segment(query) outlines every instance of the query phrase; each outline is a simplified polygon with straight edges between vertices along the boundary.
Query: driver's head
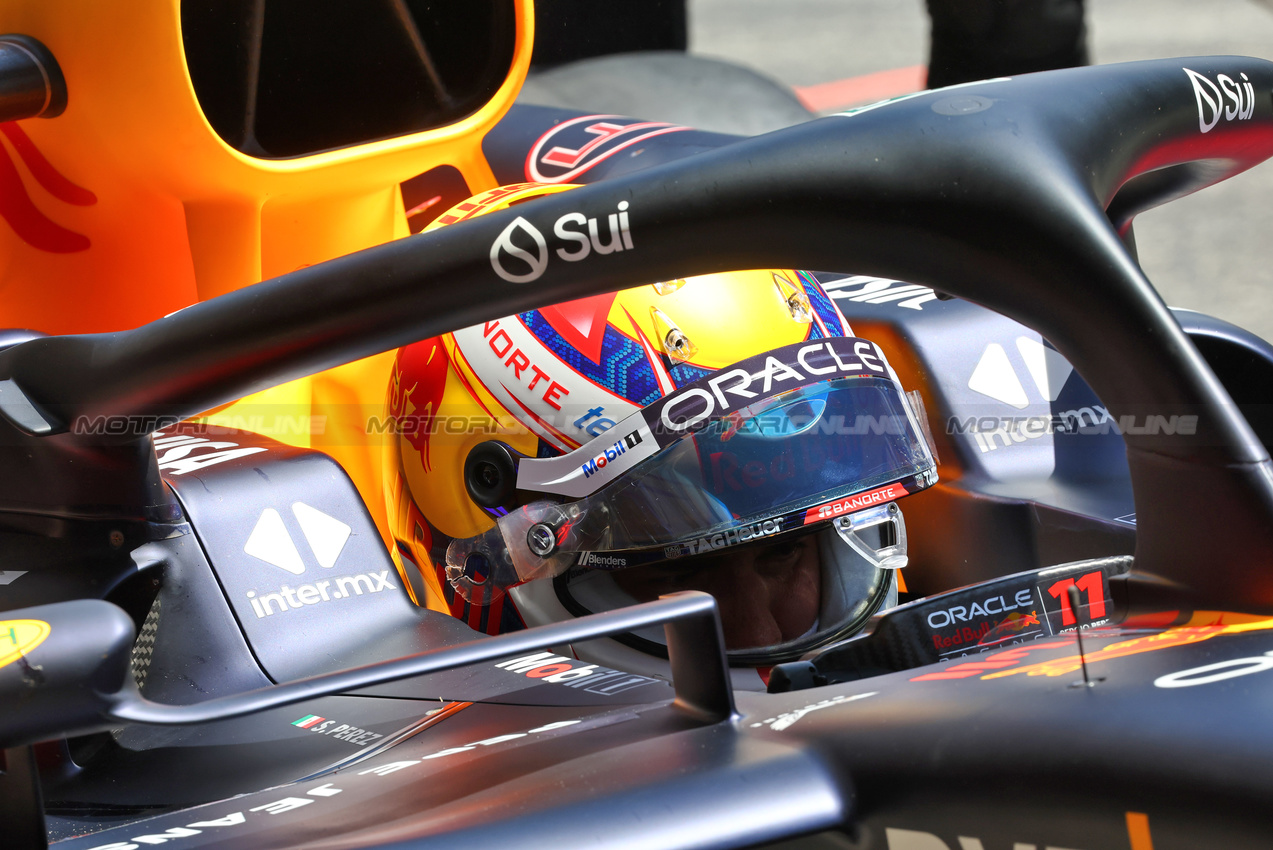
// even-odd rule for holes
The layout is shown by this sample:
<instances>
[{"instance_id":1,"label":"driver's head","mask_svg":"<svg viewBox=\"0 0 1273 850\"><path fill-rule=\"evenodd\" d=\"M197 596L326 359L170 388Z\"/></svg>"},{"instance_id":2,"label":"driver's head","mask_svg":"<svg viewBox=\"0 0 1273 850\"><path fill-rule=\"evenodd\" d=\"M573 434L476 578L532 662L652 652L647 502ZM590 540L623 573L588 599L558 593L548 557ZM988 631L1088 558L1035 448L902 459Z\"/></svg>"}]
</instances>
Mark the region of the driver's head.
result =
<instances>
[{"instance_id":1,"label":"driver's head","mask_svg":"<svg viewBox=\"0 0 1273 850\"><path fill-rule=\"evenodd\" d=\"M697 590L711 594L718 602L727 647L738 650L787 643L814 633L819 625L822 563L815 534L790 534L777 539L740 546L731 551L615 571L612 579L622 591L638 601L651 601L676 591Z\"/></svg>"},{"instance_id":2,"label":"driver's head","mask_svg":"<svg viewBox=\"0 0 1273 850\"><path fill-rule=\"evenodd\" d=\"M935 481L933 462L907 400L882 354L872 342L853 338L842 316L811 274L790 270L755 270L656 283L510 316L405 347L399 353L388 404L400 432L391 442L389 510L402 569L419 600L492 632L615 608L682 590L703 590L717 598L732 662L764 667L853 633L892 596L893 569L904 564L905 535L895 500ZM622 637L623 644L651 663L667 666L661 628ZM529 187L469 202L470 213L510 205L562 187ZM607 243L606 223L600 222L598 240Z\"/></svg>"}]
</instances>

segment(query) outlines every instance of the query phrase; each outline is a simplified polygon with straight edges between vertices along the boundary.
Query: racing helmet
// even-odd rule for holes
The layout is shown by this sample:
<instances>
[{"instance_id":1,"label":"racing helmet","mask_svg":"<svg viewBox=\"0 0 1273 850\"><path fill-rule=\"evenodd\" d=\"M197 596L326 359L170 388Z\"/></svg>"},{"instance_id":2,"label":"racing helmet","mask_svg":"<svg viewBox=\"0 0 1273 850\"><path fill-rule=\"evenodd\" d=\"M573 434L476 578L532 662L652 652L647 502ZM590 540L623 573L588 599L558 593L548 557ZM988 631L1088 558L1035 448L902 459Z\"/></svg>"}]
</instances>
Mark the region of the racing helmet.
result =
<instances>
[{"instance_id":1,"label":"racing helmet","mask_svg":"<svg viewBox=\"0 0 1273 850\"><path fill-rule=\"evenodd\" d=\"M420 603L447 611L490 633L618 608L684 588L712 592L720 605L730 666L762 669L853 634L877 611L896 601L894 571L905 565L905 528L896 500L936 482L935 465L915 410L876 344L853 337L843 317L811 273L767 268L664 281L503 317L398 350L387 404L395 435L387 443L388 509L400 568ZM667 652L661 627L570 648L579 658L634 672L668 676ZM572 187L525 185L493 190L438 218L438 226ZM735 672L736 685L760 687L757 675ZM606 240L604 223L591 238Z\"/></svg>"}]
</instances>

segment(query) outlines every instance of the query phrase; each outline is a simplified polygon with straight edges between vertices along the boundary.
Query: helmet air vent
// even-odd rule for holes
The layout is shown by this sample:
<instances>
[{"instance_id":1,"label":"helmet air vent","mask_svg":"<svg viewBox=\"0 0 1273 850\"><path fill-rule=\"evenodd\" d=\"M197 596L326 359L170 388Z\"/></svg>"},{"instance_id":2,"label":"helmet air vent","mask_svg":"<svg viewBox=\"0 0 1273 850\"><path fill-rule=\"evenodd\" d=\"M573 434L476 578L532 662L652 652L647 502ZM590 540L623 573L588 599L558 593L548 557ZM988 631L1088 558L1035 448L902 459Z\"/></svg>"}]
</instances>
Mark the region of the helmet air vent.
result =
<instances>
[{"instance_id":1,"label":"helmet air vent","mask_svg":"<svg viewBox=\"0 0 1273 850\"><path fill-rule=\"evenodd\" d=\"M776 288L787 307L793 319L798 323L809 324L813 323L813 310L807 294L793 285L785 276L774 272L773 277Z\"/></svg>"},{"instance_id":2,"label":"helmet air vent","mask_svg":"<svg viewBox=\"0 0 1273 850\"><path fill-rule=\"evenodd\" d=\"M664 296L669 295L677 291L687 284L686 279L674 279L667 281L661 281L653 283L652 286L659 295Z\"/></svg>"},{"instance_id":3,"label":"helmet air vent","mask_svg":"<svg viewBox=\"0 0 1273 850\"><path fill-rule=\"evenodd\" d=\"M657 338L661 341L664 351L671 360L681 362L689 361L698 351L697 347L681 329L665 314L656 308L651 307L651 315L655 325Z\"/></svg>"}]
</instances>

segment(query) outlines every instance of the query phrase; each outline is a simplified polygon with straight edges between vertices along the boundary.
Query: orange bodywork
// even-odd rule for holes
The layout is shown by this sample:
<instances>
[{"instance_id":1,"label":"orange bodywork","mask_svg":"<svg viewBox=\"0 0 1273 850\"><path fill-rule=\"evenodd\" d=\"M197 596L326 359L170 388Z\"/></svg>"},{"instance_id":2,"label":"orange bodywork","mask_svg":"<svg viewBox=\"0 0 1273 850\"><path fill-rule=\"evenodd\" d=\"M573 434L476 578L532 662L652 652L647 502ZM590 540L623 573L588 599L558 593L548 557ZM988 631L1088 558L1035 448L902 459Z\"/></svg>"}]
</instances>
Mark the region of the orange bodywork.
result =
<instances>
[{"instance_id":1,"label":"orange bodywork","mask_svg":"<svg viewBox=\"0 0 1273 850\"><path fill-rule=\"evenodd\" d=\"M512 104L529 66L533 16L530 0L517 0L515 49L509 74L491 100L465 119L438 129L288 159L260 159L240 153L220 139L200 109L185 61L180 30L180 0L110 3L43 0L0 5L0 32L28 34L44 43L58 60L68 85L68 106L61 116L0 125L0 316L0 327L28 328L51 334L107 332L137 327L188 305L303 267L409 235L399 184L440 164L456 167L474 193L496 185L481 151L481 139ZM394 354L390 352L253 396L217 413L228 424L246 424L283 441L328 451L349 472L383 533L385 526L378 445L365 437L366 414L382 411ZM287 423L271 434L272 422Z\"/></svg>"}]
</instances>

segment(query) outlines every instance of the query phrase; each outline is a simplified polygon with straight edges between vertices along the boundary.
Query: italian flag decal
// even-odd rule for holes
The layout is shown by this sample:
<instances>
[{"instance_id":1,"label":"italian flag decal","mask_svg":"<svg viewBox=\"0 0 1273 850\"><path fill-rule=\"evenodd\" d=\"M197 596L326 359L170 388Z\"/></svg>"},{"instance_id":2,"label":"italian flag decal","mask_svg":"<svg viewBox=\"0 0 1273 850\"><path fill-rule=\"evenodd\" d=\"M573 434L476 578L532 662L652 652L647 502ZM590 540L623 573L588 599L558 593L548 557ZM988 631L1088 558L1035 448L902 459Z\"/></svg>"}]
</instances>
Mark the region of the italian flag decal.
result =
<instances>
[{"instance_id":1,"label":"italian flag decal","mask_svg":"<svg viewBox=\"0 0 1273 850\"><path fill-rule=\"evenodd\" d=\"M323 722L325 718L314 715L306 715L291 724L300 728L307 729L319 723Z\"/></svg>"}]
</instances>

